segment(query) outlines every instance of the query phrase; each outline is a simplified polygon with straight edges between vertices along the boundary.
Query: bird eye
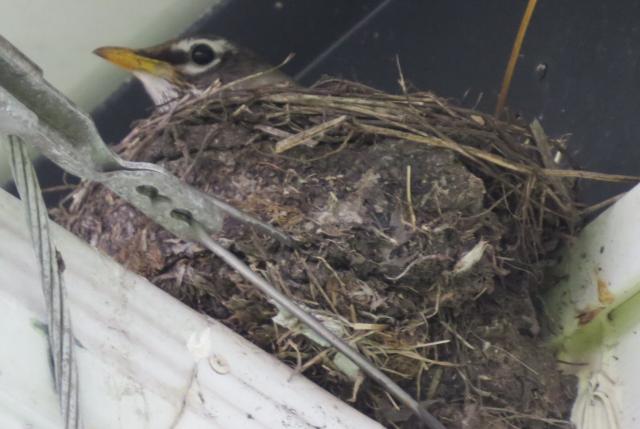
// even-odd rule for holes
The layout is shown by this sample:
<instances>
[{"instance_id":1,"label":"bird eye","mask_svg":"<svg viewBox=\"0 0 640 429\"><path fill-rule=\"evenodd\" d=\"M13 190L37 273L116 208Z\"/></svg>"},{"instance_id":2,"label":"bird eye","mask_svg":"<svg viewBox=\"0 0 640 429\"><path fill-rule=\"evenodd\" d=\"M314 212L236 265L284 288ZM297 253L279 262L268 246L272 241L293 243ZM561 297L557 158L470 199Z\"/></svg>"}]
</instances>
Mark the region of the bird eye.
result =
<instances>
[{"instance_id":1,"label":"bird eye","mask_svg":"<svg viewBox=\"0 0 640 429\"><path fill-rule=\"evenodd\" d=\"M202 66L210 64L216 57L216 55L213 50L209 45L205 44L196 44L191 50L191 58L193 62L197 64Z\"/></svg>"}]
</instances>

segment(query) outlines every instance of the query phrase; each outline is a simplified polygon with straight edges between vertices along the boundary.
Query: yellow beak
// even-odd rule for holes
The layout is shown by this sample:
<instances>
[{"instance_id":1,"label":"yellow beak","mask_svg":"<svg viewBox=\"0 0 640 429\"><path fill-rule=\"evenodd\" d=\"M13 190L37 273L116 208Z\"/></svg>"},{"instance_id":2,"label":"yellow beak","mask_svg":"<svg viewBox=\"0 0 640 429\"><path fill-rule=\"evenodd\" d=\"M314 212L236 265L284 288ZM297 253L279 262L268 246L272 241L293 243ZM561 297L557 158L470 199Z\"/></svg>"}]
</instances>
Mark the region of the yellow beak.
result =
<instances>
[{"instance_id":1,"label":"yellow beak","mask_svg":"<svg viewBox=\"0 0 640 429\"><path fill-rule=\"evenodd\" d=\"M93 53L122 68L132 72L144 72L171 81L175 81L178 77L176 72L171 65L165 62L144 56L132 49L119 47L101 47L93 51Z\"/></svg>"}]
</instances>

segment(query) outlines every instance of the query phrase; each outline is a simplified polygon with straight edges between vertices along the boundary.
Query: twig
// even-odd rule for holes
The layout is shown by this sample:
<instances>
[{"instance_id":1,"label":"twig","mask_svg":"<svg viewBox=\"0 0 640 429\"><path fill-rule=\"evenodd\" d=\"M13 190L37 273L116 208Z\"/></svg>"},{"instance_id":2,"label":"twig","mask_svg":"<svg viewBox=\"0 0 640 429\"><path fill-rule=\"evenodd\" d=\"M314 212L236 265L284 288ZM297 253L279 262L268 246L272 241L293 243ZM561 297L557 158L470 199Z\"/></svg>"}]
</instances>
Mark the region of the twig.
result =
<instances>
[{"instance_id":1,"label":"twig","mask_svg":"<svg viewBox=\"0 0 640 429\"><path fill-rule=\"evenodd\" d=\"M621 193L614 196L604 200L596 204L587 207L583 209L579 212L581 217L583 217L591 214L607 207L613 204L619 200L626 195L626 191Z\"/></svg>"},{"instance_id":2,"label":"twig","mask_svg":"<svg viewBox=\"0 0 640 429\"><path fill-rule=\"evenodd\" d=\"M310 128L306 129L299 133L288 137L278 142L275 147L275 153L279 154L305 143L317 136L324 133L329 130L336 127L346 120L347 116L343 115Z\"/></svg>"},{"instance_id":3,"label":"twig","mask_svg":"<svg viewBox=\"0 0 640 429\"><path fill-rule=\"evenodd\" d=\"M524 39L529 24L537 3L537 0L529 0L514 42L507 66L505 72L495 111L495 116L499 117L503 110L505 105L508 93L513 75Z\"/></svg>"},{"instance_id":4,"label":"twig","mask_svg":"<svg viewBox=\"0 0 640 429\"><path fill-rule=\"evenodd\" d=\"M415 212L413 206L411 186L411 165L406 165L406 195L408 208L409 212L410 222L414 230L416 227L416 217Z\"/></svg>"}]
</instances>

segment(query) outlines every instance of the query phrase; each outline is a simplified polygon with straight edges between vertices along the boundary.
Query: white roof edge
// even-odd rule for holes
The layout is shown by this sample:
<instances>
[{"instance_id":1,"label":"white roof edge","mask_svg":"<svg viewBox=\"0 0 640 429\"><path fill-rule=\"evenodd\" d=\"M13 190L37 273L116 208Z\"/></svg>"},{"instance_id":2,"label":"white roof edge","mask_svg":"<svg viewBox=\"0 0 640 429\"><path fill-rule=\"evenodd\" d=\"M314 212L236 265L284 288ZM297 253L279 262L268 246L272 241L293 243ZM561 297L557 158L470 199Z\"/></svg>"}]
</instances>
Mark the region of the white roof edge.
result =
<instances>
[{"instance_id":1,"label":"white roof edge","mask_svg":"<svg viewBox=\"0 0 640 429\"><path fill-rule=\"evenodd\" d=\"M193 311L139 276L131 273L57 225L52 227L55 244L64 259L66 284L75 336L78 342L77 352L80 381L81 411L86 428L132 427L210 428L214 427L273 428L382 428L378 424L311 382L216 321ZM0 189L0 337L4 343L0 350L0 427L60 428L61 424L46 353L47 341L43 329L46 320L38 272L20 202Z\"/></svg>"}]
</instances>

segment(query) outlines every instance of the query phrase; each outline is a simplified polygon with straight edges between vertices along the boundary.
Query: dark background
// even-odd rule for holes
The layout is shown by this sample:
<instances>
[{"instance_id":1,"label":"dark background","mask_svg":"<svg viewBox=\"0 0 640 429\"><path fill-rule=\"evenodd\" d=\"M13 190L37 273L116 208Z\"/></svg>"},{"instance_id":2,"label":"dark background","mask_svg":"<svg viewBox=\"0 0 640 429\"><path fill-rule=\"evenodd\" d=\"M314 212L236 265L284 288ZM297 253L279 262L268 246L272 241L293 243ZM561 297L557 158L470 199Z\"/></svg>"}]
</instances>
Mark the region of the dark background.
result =
<instances>
[{"instance_id":1,"label":"dark background","mask_svg":"<svg viewBox=\"0 0 640 429\"><path fill-rule=\"evenodd\" d=\"M399 59L405 78L416 88L431 90L466 106L492 112L515 35L527 0L360 0L287 0L277 1L230 0L194 24L187 34L208 33L222 35L251 48L273 63L280 63L291 51L297 54L284 70L304 83L311 83L324 74L353 79L392 92L399 92L396 54ZM640 132L640 95L640 72L638 59L640 52L640 2L625 0L610 2L599 0L539 0L528 31L513 81L508 102L509 109L528 121L539 118L548 134L555 136L570 134L570 152L578 167L603 172L640 175L638 136ZM139 83L132 81L124 85L92 114L106 142L116 142L126 134L133 120L149 115L150 105ZM631 186L593 183L583 184L580 194L583 202L597 202ZM44 187L60 182L60 172L47 161L40 161L38 168ZM534 71L539 63L546 66L546 75L542 78Z\"/></svg>"}]
</instances>

